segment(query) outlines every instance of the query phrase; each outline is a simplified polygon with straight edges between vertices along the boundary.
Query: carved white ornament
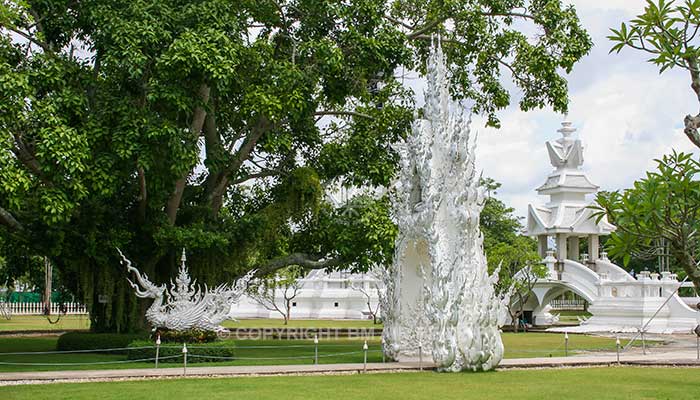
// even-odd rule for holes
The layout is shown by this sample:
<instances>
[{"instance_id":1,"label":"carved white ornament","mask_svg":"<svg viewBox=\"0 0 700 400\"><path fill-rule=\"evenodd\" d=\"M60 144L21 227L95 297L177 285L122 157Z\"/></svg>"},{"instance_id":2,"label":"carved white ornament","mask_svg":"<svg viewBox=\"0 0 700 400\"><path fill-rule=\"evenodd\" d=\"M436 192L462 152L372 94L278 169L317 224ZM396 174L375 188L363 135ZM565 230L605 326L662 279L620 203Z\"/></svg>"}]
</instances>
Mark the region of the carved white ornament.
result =
<instances>
[{"instance_id":1,"label":"carved white ornament","mask_svg":"<svg viewBox=\"0 0 700 400\"><path fill-rule=\"evenodd\" d=\"M497 366L503 355L499 326L505 322L507 298L501 298L493 291L498 272L489 276L479 226L479 218L485 199L485 192L475 165L475 139L470 136L470 117L468 111L450 98L448 77L444 57L439 42L431 47L427 68L426 102L422 118L416 118L409 138L396 146L400 159L400 173L395 183L394 216L399 228L393 264L383 275L385 289L380 293L381 305L385 326L383 336L387 356L395 359L415 358L420 345L424 357L430 355L441 371L488 370Z\"/></svg>"},{"instance_id":2,"label":"carved white ornament","mask_svg":"<svg viewBox=\"0 0 700 400\"><path fill-rule=\"evenodd\" d=\"M251 271L237 281L231 286L223 284L211 289L205 285L203 291L196 284L196 280L192 282L186 266L185 250L183 249L179 271L174 283L171 281L169 290L165 285L155 285L148 279L147 275L142 273L117 249L129 273L135 273L136 283L127 278L137 297L155 299L146 312L146 317L153 328L165 328L178 331L193 329L197 329L213 331L227 331L220 324L229 317L232 305L236 303L245 290L255 271Z\"/></svg>"}]
</instances>

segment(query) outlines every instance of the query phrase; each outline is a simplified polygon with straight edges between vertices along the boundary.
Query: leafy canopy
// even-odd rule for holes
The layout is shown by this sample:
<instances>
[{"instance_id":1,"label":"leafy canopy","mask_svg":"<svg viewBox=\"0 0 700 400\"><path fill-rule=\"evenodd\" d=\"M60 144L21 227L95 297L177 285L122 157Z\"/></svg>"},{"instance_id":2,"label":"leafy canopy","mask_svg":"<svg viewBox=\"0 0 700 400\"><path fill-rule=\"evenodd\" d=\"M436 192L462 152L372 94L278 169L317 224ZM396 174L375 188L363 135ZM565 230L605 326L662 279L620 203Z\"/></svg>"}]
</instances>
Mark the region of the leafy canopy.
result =
<instances>
[{"instance_id":1,"label":"leafy canopy","mask_svg":"<svg viewBox=\"0 0 700 400\"><path fill-rule=\"evenodd\" d=\"M327 196L345 185L366 188L389 186L398 160L391 146L405 136L414 115L413 93L402 84L402 71L421 70L433 34L440 34L454 77L452 91L456 98L473 100L475 111L487 116L491 125L498 125L497 111L509 105L512 98L501 82L510 76L523 96L519 104L523 110L546 106L565 112L568 99L564 75L592 46L573 9L557 0L397 0L355 0L342 2L326 0L85 0L13 0L0 3L0 236L34 254L50 257L74 291L91 306L95 329L133 329L140 305L131 296L112 248L120 247L151 276L163 281L172 274L178 250L187 246L192 273L210 283L233 278L254 267L264 274L288 266L366 269L389 260L396 231L389 217L387 198L364 196L341 205L330 201ZM97 305L98 294L114 299L106 305Z\"/></svg>"},{"instance_id":2,"label":"leafy canopy","mask_svg":"<svg viewBox=\"0 0 700 400\"><path fill-rule=\"evenodd\" d=\"M648 172L644 178L635 182L632 188L623 191L601 192L596 198L595 215L599 219L606 215L618 228L605 244L612 256L620 258L627 264L633 256L645 258L658 256L665 243L668 244L673 265L690 278L698 289L700 282L700 270L697 265L700 260L700 242L698 238L698 217L700 217L700 182L697 177L700 172L700 164L691 154L674 152L657 161L657 170Z\"/></svg>"}]
</instances>

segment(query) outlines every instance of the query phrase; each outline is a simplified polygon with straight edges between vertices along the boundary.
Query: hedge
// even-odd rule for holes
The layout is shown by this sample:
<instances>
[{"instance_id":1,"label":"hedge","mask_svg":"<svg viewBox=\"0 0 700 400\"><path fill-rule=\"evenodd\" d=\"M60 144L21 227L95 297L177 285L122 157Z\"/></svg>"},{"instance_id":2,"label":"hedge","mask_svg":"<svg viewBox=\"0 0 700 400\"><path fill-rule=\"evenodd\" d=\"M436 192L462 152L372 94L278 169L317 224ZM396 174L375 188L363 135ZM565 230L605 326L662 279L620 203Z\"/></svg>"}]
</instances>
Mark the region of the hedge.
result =
<instances>
[{"instance_id":1,"label":"hedge","mask_svg":"<svg viewBox=\"0 0 700 400\"><path fill-rule=\"evenodd\" d=\"M162 343L208 343L218 341L218 334L214 331L208 331L197 329L191 329L183 331L169 330L165 328L159 328L151 334L151 338L154 342L156 338L159 334Z\"/></svg>"},{"instance_id":2,"label":"hedge","mask_svg":"<svg viewBox=\"0 0 700 400\"><path fill-rule=\"evenodd\" d=\"M60 336L57 342L57 350L61 351L84 350L106 349L119 348L124 348L128 347L130 343L136 340L146 340L149 334L127 334L105 333L69 332Z\"/></svg>"},{"instance_id":3,"label":"hedge","mask_svg":"<svg viewBox=\"0 0 700 400\"><path fill-rule=\"evenodd\" d=\"M231 358L235 356L235 351L233 342L211 342L213 343L192 344L188 344L188 363L215 362L232 361L229 359L221 359L216 357L224 357ZM156 348L153 342L149 340L138 340L130 343L127 355L127 359L132 360L148 359L155 358ZM163 357L178 356L166 359L160 359L159 362L168 363L183 363L182 350L182 345L168 343L160 345L159 358Z\"/></svg>"}]
</instances>

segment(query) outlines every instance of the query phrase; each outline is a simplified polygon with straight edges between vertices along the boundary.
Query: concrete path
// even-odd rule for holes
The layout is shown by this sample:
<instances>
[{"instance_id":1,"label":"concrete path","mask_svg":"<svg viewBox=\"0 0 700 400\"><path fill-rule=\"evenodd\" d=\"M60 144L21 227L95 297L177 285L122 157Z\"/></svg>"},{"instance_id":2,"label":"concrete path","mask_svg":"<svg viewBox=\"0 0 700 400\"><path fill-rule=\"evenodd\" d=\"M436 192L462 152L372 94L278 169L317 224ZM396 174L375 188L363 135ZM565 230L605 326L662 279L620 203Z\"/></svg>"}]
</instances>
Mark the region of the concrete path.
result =
<instances>
[{"instance_id":1,"label":"concrete path","mask_svg":"<svg viewBox=\"0 0 700 400\"><path fill-rule=\"evenodd\" d=\"M183 368L177 368L58 371L24 372L0 373L0 385L51 383L122 380L131 380L161 378L178 378L184 376ZM364 364L352 364L286 365L252 366L223 366L187 367L186 377L223 377L281 375L340 374L361 373L365 371ZM597 353L586 355L578 355L567 357L505 359L499 364L500 369L523 368L544 368L606 366L617 365L617 357L615 353ZM670 366L700 367L700 363L694 350L658 351L651 350L645 356L639 352L621 354L620 365ZM390 363L367 363L366 368L367 373L413 371L434 369L434 365L427 363L420 364L416 361L410 360L406 362Z\"/></svg>"}]
</instances>

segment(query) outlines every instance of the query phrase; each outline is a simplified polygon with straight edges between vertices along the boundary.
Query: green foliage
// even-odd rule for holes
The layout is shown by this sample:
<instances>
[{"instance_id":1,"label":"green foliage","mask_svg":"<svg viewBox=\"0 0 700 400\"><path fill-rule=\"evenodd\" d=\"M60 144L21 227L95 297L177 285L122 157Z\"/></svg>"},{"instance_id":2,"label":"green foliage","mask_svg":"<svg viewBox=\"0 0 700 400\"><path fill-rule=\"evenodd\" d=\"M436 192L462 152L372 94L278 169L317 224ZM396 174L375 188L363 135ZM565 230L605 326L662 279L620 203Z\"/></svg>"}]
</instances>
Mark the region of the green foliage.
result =
<instances>
[{"instance_id":1,"label":"green foliage","mask_svg":"<svg viewBox=\"0 0 700 400\"><path fill-rule=\"evenodd\" d=\"M655 258L663 241L668 243L674 266L688 275L698 288L700 285L700 271L697 266L700 244L697 237L698 221L700 214L700 181L696 178L700 171L700 163L690 154L674 152L657 161L657 171L647 172L645 177L635 182L633 187L622 192L602 192L597 196L594 214L598 220L606 217L619 228L606 243L606 248L612 256L623 259L626 265L633 256L644 258Z\"/></svg>"},{"instance_id":2,"label":"green foliage","mask_svg":"<svg viewBox=\"0 0 700 400\"><path fill-rule=\"evenodd\" d=\"M687 69L693 66L689 64L697 61L699 55L697 46L693 43L700 21L700 2L693 0L685 1L674 4L674 1L658 0L647 0L644 12L628 23L622 23L619 29L611 29L612 34L608 38L615 43L610 52L619 53L623 48L628 47L649 53L653 56L648 61L658 66L661 74L668 69L676 67Z\"/></svg>"},{"instance_id":3,"label":"green foliage","mask_svg":"<svg viewBox=\"0 0 700 400\"><path fill-rule=\"evenodd\" d=\"M70 332L60 336L57 341L56 350L61 351L88 350L104 349L125 348L133 341L138 340L142 340L146 338L147 334L130 334L100 333Z\"/></svg>"},{"instance_id":4,"label":"green foliage","mask_svg":"<svg viewBox=\"0 0 700 400\"><path fill-rule=\"evenodd\" d=\"M514 209L506 206L503 202L495 197L496 191L502 185L489 178L483 178L482 183L487 189L489 193L480 217L480 225L484 238L484 248L487 258L489 273L493 273L498 267L499 271L499 279L495 288L499 294L509 294L511 299L508 310L513 322L513 328L517 333L517 322L530 295L537 279L545 277L547 272L546 266L541 263L541 258L536 249L537 245L535 239L522 235L523 227L519 219L513 215Z\"/></svg>"},{"instance_id":5,"label":"green foliage","mask_svg":"<svg viewBox=\"0 0 700 400\"><path fill-rule=\"evenodd\" d=\"M188 352L198 357L188 356L187 363L218 362L228 361L217 357L235 357L234 341L220 342L202 343L194 345L188 346ZM153 341L145 340L135 340L130 343L127 355L127 360L136 360L156 358L156 348ZM183 363L182 351L183 345L167 344L160 345L158 357L173 357L159 360L159 363Z\"/></svg>"},{"instance_id":6,"label":"green foliage","mask_svg":"<svg viewBox=\"0 0 700 400\"><path fill-rule=\"evenodd\" d=\"M197 329L190 329L182 331L172 330L164 328L159 328L150 334L150 340L155 341L157 337L160 337L162 343L207 343L216 341L218 338L217 333L213 331L208 331Z\"/></svg>"},{"instance_id":7,"label":"green foliage","mask_svg":"<svg viewBox=\"0 0 700 400\"><path fill-rule=\"evenodd\" d=\"M452 72L454 97L473 100L476 112L488 115L490 125L498 125L497 112L510 104L510 96L501 83L501 75L512 75L525 110L549 105L564 112L568 99L563 73L590 50L591 40L581 27L574 9L557 0L417 1L356 0L344 2L300 0L158 0L93 0L85 2L47 1L6 1L0 4L0 163L0 235L7 260L17 248L24 255L49 257L72 293L90 306L92 329L99 331L134 331L146 328L143 302L134 297L113 249L118 246L156 282L168 280L176 269L178 251L187 246L192 275L207 284L229 281L253 268L272 269L290 266L366 269L390 260L396 229L389 217L387 199L361 196L345 205L336 205L326 199L330 187L376 188L390 184L398 164L392 145L404 137L414 117L413 93L403 84L402 71L422 70L431 35L441 34ZM98 303L100 295L111 301Z\"/></svg>"}]
</instances>

